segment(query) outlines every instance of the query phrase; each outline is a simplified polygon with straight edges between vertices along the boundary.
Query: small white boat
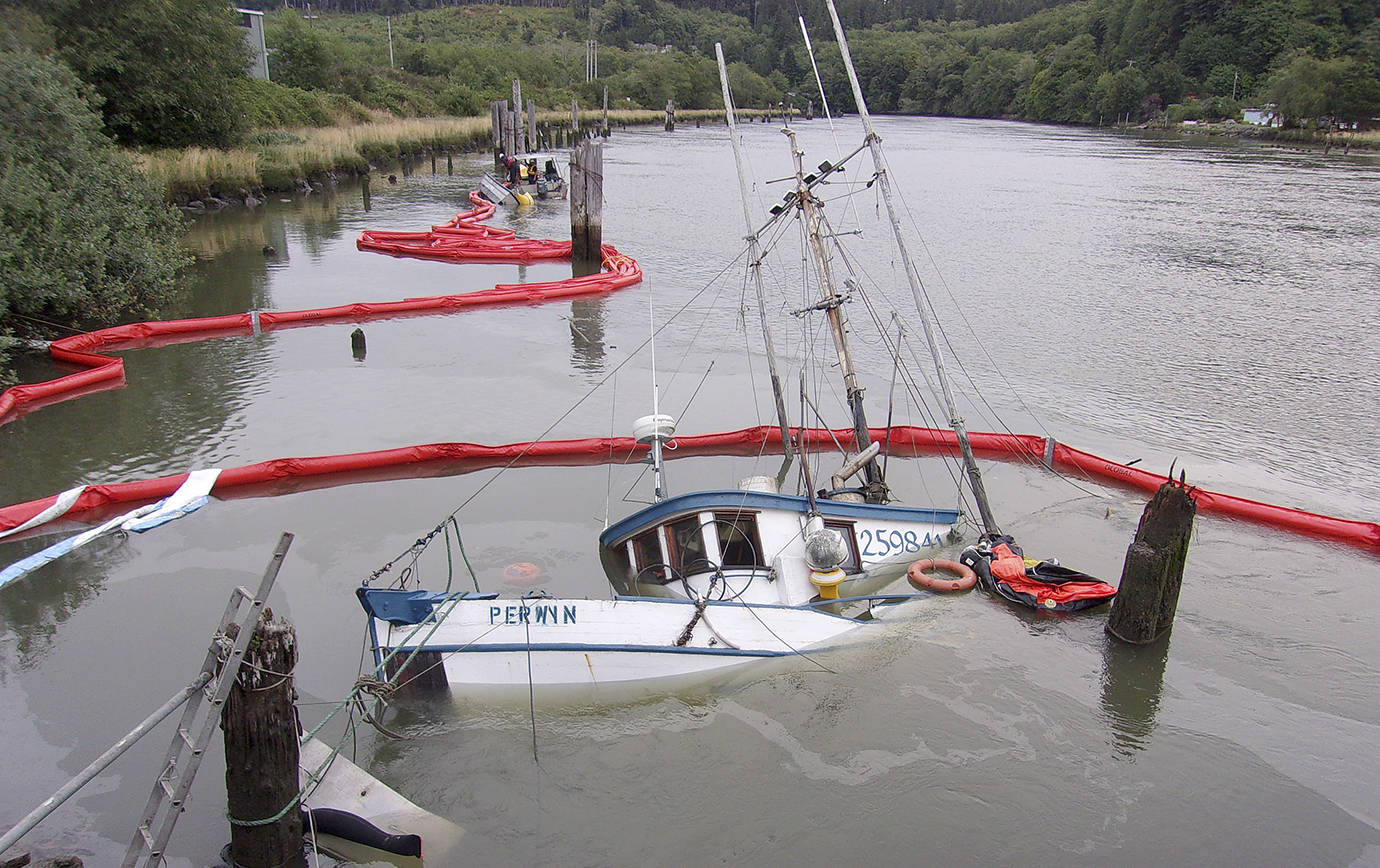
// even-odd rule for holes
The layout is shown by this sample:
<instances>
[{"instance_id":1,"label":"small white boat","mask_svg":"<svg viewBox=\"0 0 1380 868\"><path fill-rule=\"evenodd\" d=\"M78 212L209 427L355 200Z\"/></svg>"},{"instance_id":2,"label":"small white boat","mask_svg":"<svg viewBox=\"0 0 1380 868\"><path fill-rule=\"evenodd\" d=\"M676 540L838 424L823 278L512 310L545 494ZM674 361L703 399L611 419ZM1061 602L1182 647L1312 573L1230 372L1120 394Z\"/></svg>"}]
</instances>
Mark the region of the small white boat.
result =
<instances>
[{"instance_id":1,"label":"small white boat","mask_svg":"<svg viewBox=\"0 0 1380 868\"><path fill-rule=\"evenodd\" d=\"M450 594L413 590L359 588L358 596L370 619L370 635L377 677L402 682L439 664L449 686L470 696L541 690L546 697L566 690L583 697L594 687L605 697L629 698L732 677L748 665L839 648L847 636L913 595L855 600L859 614L847 618L819 606L752 605L732 600L694 601L686 599L619 597L604 600L538 597L499 599L496 594Z\"/></svg>"},{"instance_id":2,"label":"small white boat","mask_svg":"<svg viewBox=\"0 0 1380 868\"><path fill-rule=\"evenodd\" d=\"M515 161L531 170L527 179L522 180L512 188L537 199L566 199L568 194L567 176L568 155L556 152L530 152L514 155Z\"/></svg>"},{"instance_id":3,"label":"small white boat","mask_svg":"<svg viewBox=\"0 0 1380 868\"><path fill-rule=\"evenodd\" d=\"M504 166L510 168L507 178L502 178L486 173L480 177L481 190L486 197L497 204L520 205L531 205L535 200L564 199L569 194L564 167L568 162L568 157L552 152L532 152L503 157Z\"/></svg>"}]
</instances>

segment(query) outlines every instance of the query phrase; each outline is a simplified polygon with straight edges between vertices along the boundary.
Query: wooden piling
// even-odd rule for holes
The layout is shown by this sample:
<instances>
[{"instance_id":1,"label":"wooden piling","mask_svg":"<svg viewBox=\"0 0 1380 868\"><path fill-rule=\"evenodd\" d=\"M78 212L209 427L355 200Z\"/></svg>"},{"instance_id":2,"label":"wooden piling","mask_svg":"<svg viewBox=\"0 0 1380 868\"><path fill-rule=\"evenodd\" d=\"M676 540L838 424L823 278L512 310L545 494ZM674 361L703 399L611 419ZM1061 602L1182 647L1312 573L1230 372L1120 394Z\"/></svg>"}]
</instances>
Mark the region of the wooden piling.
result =
<instances>
[{"instance_id":1,"label":"wooden piling","mask_svg":"<svg viewBox=\"0 0 1380 868\"><path fill-rule=\"evenodd\" d=\"M447 175L453 175L453 159L451 154L447 152L446 159Z\"/></svg>"},{"instance_id":2,"label":"wooden piling","mask_svg":"<svg viewBox=\"0 0 1380 868\"><path fill-rule=\"evenodd\" d=\"M571 103L571 132L576 135L579 131L579 107L577 98L572 98Z\"/></svg>"},{"instance_id":3,"label":"wooden piling","mask_svg":"<svg viewBox=\"0 0 1380 868\"><path fill-rule=\"evenodd\" d=\"M367 212L371 210L371 200L370 177L367 173L362 176L361 186L362 184L362 191L363 209Z\"/></svg>"},{"instance_id":4,"label":"wooden piling","mask_svg":"<svg viewBox=\"0 0 1380 868\"><path fill-rule=\"evenodd\" d=\"M504 132L505 126L504 121L507 111L507 100L493 100L491 104L491 120L492 144L495 167L501 166L500 155L505 151L506 143Z\"/></svg>"},{"instance_id":5,"label":"wooden piling","mask_svg":"<svg viewBox=\"0 0 1380 868\"><path fill-rule=\"evenodd\" d=\"M1196 509L1191 490L1180 477L1178 483L1172 479L1161 486L1146 506L1133 542L1128 548L1120 584L1106 628L1107 633L1122 641L1134 644L1147 644L1166 634L1171 628L1176 611Z\"/></svg>"},{"instance_id":6,"label":"wooden piling","mask_svg":"<svg viewBox=\"0 0 1380 868\"><path fill-rule=\"evenodd\" d=\"M231 864L250 866L305 866L301 817L296 798L299 792L299 731L294 700L293 670L298 656L295 630L290 622L276 618L266 606L255 628L255 635L245 655L240 672L221 713L225 748L227 804L231 819Z\"/></svg>"},{"instance_id":7,"label":"wooden piling","mask_svg":"<svg viewBox=\"0 0 1380 868\"><path fill-rule=\"evenodd\" d=\"M522 100L520 79L514 79L512 87L512 109L515 115L515 138L514 149L510 153L521 153L526 151L525 132L521 119L524 104Z\"/></svg>"},{"instance_id":8,"label":"wooden piling","mask_svg":"<svg viewBox=\"0 0 1380 868\"><path fill-rule=\"evenodd\" d=\"M538 143L536 125L536 110L534 101L529 100L527 103L527 140L530 146L525 150L534 151L541 149Z\"/></svg>"},{"instance_id":9,"label":"wooden piling","mask_svg":"<svg viewBox=\"0 0 1380 868\"><path fill-rule=\"evenodd\" d=\"M351 341L352 355L355 360L360 361L365 360L367 353L367 344L365 334L361 328L357 327L351 333Z\"/></svg>"},{"instance_id":10,"label":"wooden piling","mask_svg":"<svg viewBox=\"0 0 1380 868\"><path fill-rule=\"evenodd\" d=\"M606 85L603 88L602 116L601 129L601 134L606 138L609 134L608 105L608 89Z\"/></svg>"},{"instance_id":11,"label":"wooden piling","mask_svg":"<svg viewBox=\"0 0 1380 868\"><path fill-rule=\"evenodd\" d=\"M601 266L602 223L602 145L592 142L583 142L572 151L570 162L570 181L572 260L577 271L589 272L590 267L596 270Z\"/></svg>"},{"instance_id":12,"label":"wooden piling","mask_svg":"<svg viewBox=\"0 0 1380 868\"><path fill-rule=\"evenodd\" d=\"M665 123L664 127L665 131L672 132L675 128L675 107L673 99L668 99L665 109Z\"/></svg>"}]
</instances>

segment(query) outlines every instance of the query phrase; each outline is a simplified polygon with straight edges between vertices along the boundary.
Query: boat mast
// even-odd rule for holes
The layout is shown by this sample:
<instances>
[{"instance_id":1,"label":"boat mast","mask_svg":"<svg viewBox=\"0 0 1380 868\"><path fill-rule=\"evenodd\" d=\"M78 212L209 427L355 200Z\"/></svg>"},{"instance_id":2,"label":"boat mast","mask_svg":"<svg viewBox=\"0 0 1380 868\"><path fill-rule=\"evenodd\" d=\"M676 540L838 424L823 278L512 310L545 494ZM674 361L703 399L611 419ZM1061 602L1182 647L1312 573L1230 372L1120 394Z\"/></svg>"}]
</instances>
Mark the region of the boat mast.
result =
<instances>
[{"instance_id":1,"label":"boat mast","mask_svg":"<svg viewBox=\"0 0 1380 868\"><path fill-rule=\"evenodd\" d=\"M964 421L957 413L942 358L926 308L923 289L916 271L911 262L891 193L891 187L881 147L881 140L873 128L842 26L833 0L826 0L842 56L873 160L876 179L886 206L900 255L935 366L950 424L957 437L964 464L985 531L992 534L1001 533L992 513L975 459Z\"/></svg>"},{"instance_id":2,"label":"boat mast","mask_svg":"<svg viewBox=\"0 0 1380 868\"><path fill-rule=\"evenodd\" d=\"M794 162L796 183L796 203L805 217L809 241L824 297L811 308L824 310L828 317L841 371L843 375L847 401L852 415L857 449L860 454L872 445L863 404L863 390L860 385L847 339L847 326L842 307L845 299L836 292L831 268L824 246L822 204L813 194L805 177L802 158L804 154L798 147L794 130L786 126L782 132L788 137ZM875 457L869 459L862 468L866 484L865 497L868 502L877 503L886 501L886 487Z\"/></svg>"},{"instance_id":3,"label":"boat mast","mask_svg":"<svg viewBox=\"0 0 1380 868\"><path fill-rule=\"evenodd\" d=\"M715 46L724 104L740 189L740 194L749 248L750 267L754 280L757 304L767 356L771 384L782 438L785 460L778 475L778 488L783 481L792 457L791 437L771 331L768 322L761 271L762 259L758 235L753 227L746 170L736 130L736 118L721 44L716 42Z\"/></svg>"}]
</instances>

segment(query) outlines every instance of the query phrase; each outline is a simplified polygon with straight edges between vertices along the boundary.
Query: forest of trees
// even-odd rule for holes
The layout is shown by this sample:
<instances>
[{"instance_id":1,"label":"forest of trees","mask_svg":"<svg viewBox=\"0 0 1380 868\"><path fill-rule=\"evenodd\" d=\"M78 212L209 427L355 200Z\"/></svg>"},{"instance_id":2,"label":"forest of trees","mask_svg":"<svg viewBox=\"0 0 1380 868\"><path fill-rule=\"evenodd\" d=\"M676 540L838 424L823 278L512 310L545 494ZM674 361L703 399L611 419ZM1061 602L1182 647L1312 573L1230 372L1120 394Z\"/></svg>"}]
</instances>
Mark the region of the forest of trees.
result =
<instances>
[{"instance_id":1,"label":"forest of trees","mask_svg":"<svg viewBox=\"0 0 1380 868\"><path fill-rule=\"evenodd\" d=\"M71 68L97 95L106 135L136 147L231 144L255 127L327 123L380 110L397 115L480 114L520 76L530 97L546 107L596 103L606 85L617 104L657 109L669 99L686 108L717 107L719 97L712 45L723 42L739 104L758 106L819 96L797 17L808 21L827 97L834 108L850 110L851 100L823 0L549 0L492 5L444 0L244 0L246 8L266 8L272 82L250 82L243 74L246 57L232 13L216 0L17 0L11 7L28 13L26 45ZM869 103L879 112L1015 118L1058 123L1136 122L1162 117L1231 118L1246 104L1276 103L1289 122L1367 123L1380 113L1380 0L839 0ZM600 44L598 81L585 82L585 40Z\"/></svg>"}]
</instances>

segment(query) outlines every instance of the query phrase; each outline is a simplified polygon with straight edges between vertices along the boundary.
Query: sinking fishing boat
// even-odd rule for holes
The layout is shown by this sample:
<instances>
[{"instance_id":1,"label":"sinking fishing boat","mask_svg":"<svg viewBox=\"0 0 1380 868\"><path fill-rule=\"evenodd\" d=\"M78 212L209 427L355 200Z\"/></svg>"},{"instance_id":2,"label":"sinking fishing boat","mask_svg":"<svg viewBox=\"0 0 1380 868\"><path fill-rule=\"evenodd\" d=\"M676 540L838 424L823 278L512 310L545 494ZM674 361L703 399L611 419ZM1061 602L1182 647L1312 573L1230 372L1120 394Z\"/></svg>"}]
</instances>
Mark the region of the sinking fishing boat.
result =
<instances>
[{"instance_id":1,"label":"sinking fishing boat","mask_svg":"<svg viewBox=\"0 0 1380 868\"><path fill-rule=\"evenodd\" d=\"M914 506L895 503L881 456L886 438L873 442L848 336L845 306L861 289L850 280L846 288L835 278L831 248L840 238L829 226L818 191L850 160L871 147L876 177L891 208L879 141L866 120L867 140L850 154L807 173L793 129L785 128L794 164L794 188L772 212L767 225L754 232L721 49L720 72L744 197L744 217L783 444L792 440L761 291L759 236L771 226L798 218L805 229L816 292L797 315L822 318L833 340L821 364L840 368L852 436L838 447L849 452L826 486L816 489L808 456L801 456L801 491L782 492L791 453L776 476L754 476L734 488L667 495L662 452L674 442L676 421L660 411L653 338L652 413L636 421L634 437L648 448L654 483L653 502L604 530L599 539L602 565L618 596L605 600L545 598L499 599L497 594L422 590L360 588L378 676L396 681L431 679L467 691L620 686L663 689L724 674L765 658L786 658L837 647L901 604L932 596L934 590L883 592L915 561L955 542L963 512L959 505ZM944 391L944 405L962 451L964 472L988 532L997 532L963 424L953 409L942 361L917 294L917 306ZM801 403L820 415L801 372ZM835 26L851 74L843 32L836 19ZM901 254L906 255L897 220L892 220ZM854 78L856 101L866 109Z\"/></svg>"}]
</instances>

